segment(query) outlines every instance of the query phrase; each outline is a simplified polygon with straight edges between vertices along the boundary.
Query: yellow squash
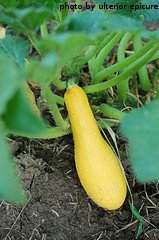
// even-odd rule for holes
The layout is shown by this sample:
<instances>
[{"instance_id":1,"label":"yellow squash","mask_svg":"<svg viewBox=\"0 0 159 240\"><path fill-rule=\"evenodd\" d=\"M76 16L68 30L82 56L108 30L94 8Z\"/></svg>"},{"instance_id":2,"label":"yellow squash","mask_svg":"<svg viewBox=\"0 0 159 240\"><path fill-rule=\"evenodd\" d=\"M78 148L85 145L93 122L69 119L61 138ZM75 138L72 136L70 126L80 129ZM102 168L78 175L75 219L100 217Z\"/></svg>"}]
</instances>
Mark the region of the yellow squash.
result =
<instances>
[{"instance_id":1,"label":"yellow squash","mask_svg":"<svg viewBox=\"0 0 159 240\"><path fill-rule=\"evenodd\" d=\"M106 209L110 210L114 210L120 208L124 202L126 195L127 190L125 178L117 157L109 145L105 141L102 137L91 109L86 95L82 88L76 85L73 85L67 89L64 97L66 106L68 111L72 130L74 139L75 149L75 160L77 172L80 179L82 185L90 198L98 205Z\"/></svg>"}]
</instances>

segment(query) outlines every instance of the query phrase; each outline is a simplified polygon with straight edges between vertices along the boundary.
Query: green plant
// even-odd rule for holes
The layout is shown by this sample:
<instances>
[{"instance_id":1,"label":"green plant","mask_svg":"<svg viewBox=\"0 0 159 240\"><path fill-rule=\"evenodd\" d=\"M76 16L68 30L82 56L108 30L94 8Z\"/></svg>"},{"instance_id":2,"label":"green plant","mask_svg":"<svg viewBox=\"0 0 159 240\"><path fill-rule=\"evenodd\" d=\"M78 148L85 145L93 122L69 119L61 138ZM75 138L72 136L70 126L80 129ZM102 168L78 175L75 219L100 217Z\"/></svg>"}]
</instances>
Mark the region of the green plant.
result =
<instances>
[{"instance_id":1,"label":"green plant","mask_svg":"<svg viewBox=\"0 0 159 240\"><path fill-rule=\"evenodd\" d=\"M147 68L147 64L159 58L159 30L149 31L144 24L144 20L154 22L158 20L158 15L155 10L147 11L143 9L136 10L131 8L131 4L153 4L152 0L137 0L130 3L126 0L127 8L113 12L99 11L97 6L105 1L95 0L96 10L83 12L77 11L73 14L68 14L67 8L64 12L59 10L59 4L68 1L49 1L45 0L13 1L1 1L0 3L0 23L6 27L6 37L0 40L0 99L1 103L0 110L0 130L1 168L0 181L4 183L0 187L0 196L6 200L21 203L25 201L23 191L16 176L7 145L6 137L10 134L32 138L56 138L70 133L71 131L68 117L61 112L65 108L63 95L70 77L76 78L78 83L84 89L91 101L91 106L97 119L99 126L104 128L108 124L114 125L112 118L122 122L120 130L128 139L130 144L130 159L134 173L140 182L158 181L159 177L158 164L158 135L153 133L158 131L158 77L150 74ZM42 118L37 117L27 97L27 93L24 89L27 80L34 82L41 88L41 94L47 103L55 123L54 127L48 126ZM90 76L89 83L85 84L81 79L83 67L87 63ZM122 110L137 108L139 103L146 106L130 112ZM29 56L29 47L32 46L36 55ZM108 4L123 4L123 1L112 0ZM51 89L51 83L56 88L57 94L53 93ZM147 97L147 93L152 93L149 102ZM9 189L13 190L13 194L9 195ZM24 64L27 57L29 64ZM135 96L141 93L140 99ZM131 46L127 54L127 50L130 43ZM110 61L110 54L114 54ZM139 171L144 167L145 171Z\"/></svg>"}]
</instances>

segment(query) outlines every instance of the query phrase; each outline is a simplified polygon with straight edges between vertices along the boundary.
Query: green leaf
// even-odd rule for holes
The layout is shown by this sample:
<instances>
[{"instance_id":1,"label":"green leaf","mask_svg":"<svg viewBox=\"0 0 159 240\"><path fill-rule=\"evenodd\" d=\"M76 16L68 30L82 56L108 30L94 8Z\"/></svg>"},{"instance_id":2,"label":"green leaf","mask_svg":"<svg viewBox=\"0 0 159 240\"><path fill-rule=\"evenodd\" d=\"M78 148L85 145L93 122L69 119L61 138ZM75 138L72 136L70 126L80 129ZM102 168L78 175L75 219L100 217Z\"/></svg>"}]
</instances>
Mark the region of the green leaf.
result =
<instances>
[{"instance_id":1,"label":"green leaf","mask_svg":"<svg viewBox=\"0 0 159 240\"><path fill-rule=\"evenodd\" d=\"M39 8L27 7L29 8L21 9L15 9L17 10L12 9L9 11L8 9L8 13L9 12L23 24L27 29L32 30L36 30L36 28L42 24L45 19L49 19L51 16L50 11L46 8L45 7Z\"/></svg>"},{"instance_id":2,"label":"green leaf","mask_svg":"<svg viewBox=\"0 0 159 240\"><path fill-rule=\"evenodd\" d=\"M22 32L26 35L32 31L35 31L44 21L45 20L51 18L51 11L44 7L39 8L31 7L26 8L22 9L15 9L13 8L5 9L1 7L0 8L0 13L1 11L0 18L0 22L10 25L16 28Z\"/></svg>"},{"instance_id":3,"label":"green leaf","mask_svg":"<svg viewBox=\"0 0 159 240\"><path fill-rule=\"evenodd\" d=\"M24 204L26 200L26 197L22 188L17 172L15 169L15 167L11 159L8 147L4 136L2 127L0 125L0 196L1 200L6 200L4 201L20 204Z\"/></svg>"},{"instance_id":4,"label":"green leaf","mask_svg":"<svg viewBox=\"0 0 159 240\"><path fill-rule=\"evenodd\" d=\"M61 71L64 66L70 64L72 67L74 58L78 56L80 53L82 51L87 47L93 42L91 37L86 35L87 34L79 33L62 33L60 34L54 34L54 35L40 41L37 45L40 50L41 51L43 56L44 56L41 61L31 61L29 65L26 68L26 74L27 78L29 78L35 81L44 84L42 83L50 82L53 78L57 78L61 75Z\"/></svg>"},{"instance_id":5,"label":"green leaf","mask_svg":"<svg viewBox=\"0 0 159 240\"><path fill-rule=\"evenodd\" d=\"M144 31L141 33L142 37L147 38L151 38L157 40L159 40L159 30L151 31L147 31L149 30L145 31Z\"/></svg>"},{"instance_id":6,"label":"green leaf","mask_svg":"<svg viewBox=\"0 0 159 240\"><path fill-rule=\"evenodd\" d=\"M111 10L110 9L110 13L124 15L128 15L132 18L135 18L141 20L141 18L147 21L151 22L155 22L159 20L159 18L158 9L153 9L155 8L150 9L144 8L147 7L157 5L158 5L158 2L155 0L116 0L109 0L108 5L118 6L120 5L122 6L127 5L125 6L127 7L118 9L117 6L115 9ZM100 0L94 0L94 2L101 5L101 7L104 2L107 4L106 1ZM133 8L131 7L133 4Z\"/></svg>"},{"instance_id":7,"label":"green leaf","mask_svg":"<svg viewBox=\"0 0 159 240\"><path fill-rule=\"evenodd\" d=\"M0 77L0 104L0 115L5 111L6 107L6 105L8 102L10 100L17 90L21 85L24 79L23 77L22 70L18 68L18 66L14 63L12 59L8 57L5 53L0 51Z\"/></svg>"},{"instance_id":8,"label":"green leaf","mask_svg":"<svg viewBox=\"0 0 159 240\"><path fill-rule=\"evenodd\" d=\"M17 19L11 14L12 12L11 10L9 11L0 6L0 22L11 26L14 27L22 32L27 35L28 33L28 31L26 27Z\"/></svg>"},{"instance_id":9,"label":"green leaf","mask_svg":"<svg viewBox=\"0 0 159 240\"><path fill-rule=\"evenodd\" d=\"M21 38L17 36L7 35L6 36L6 37L0 40L0 49L2 50L18 64L21 65L24 63L24 59L27 55L29 50L29 46L28 42L25 41Z\"/></svg>"},{"instance_id":10,"label":"green leaf","mask_svg":"<svg viewBox=\"0 0 159 240\"><path fill-rule=\"evenodd\" d=\"M141 234L143 230L144 219L143 218L140 214L136 207L132 204L130 204L130 207L132 212L134 216L138 219L139 223L137 232L135 240L136 239L138 239Z\"/></svg>"},{"instance_id":11,"label":"green leaf","mask_svg":"<svg viewBox=\"0 0 159 240\"><path fill-rule=\"evenodd\" d=\"M43 57L44 58L40 61L34 60L30 61L30 62L26 67L26 77L27 79L31 79L35 82L42 84L50 82L53 78L54 77L56 77L57 73L57 69L58 57L57 55L53 53L50 53Z\"/></svg>"},{"instance_id":12,"label":"green leaf","mask_svg":"<svg viewBox=\"0 0 159 240\"><path fill-rule=\"evenodd\" d=\"M63 34L58 34L51 36L46 39L41 40L38 45L39 49L40 48L43 55L51 53L55 53L58 57L58 60L57 65L59 66L63 66L75 57L79 55L79 53L87 47L93 42L91 38L85 34L79 33L61 33Z\"/></svg>"},{"instance_id":13,"label":"green leaf","mask_svg":"<svg viewBox=\"0 0 159 240\"><path fill-rule=\"evenodd\" d=\"M19 1L16 0L1 0L0 3L0 5L6 8L16 7L17 6L17 2Z\"/></svg>"},{"instance_id":14,"label":"green leaf","mask_svg":"<svg viewBox=\"0 0 159 240\"><path fill-rule=\"evenodd\" d=\"M88 11L82 12L78 14L73 14L68 17L61 26L58 30L59 31L69 31L67 30L74 31L82 31L90 34L91 33L99 33L103 31L140 31L144 29L146 29L145 28L140 21L131 18L126 16L117 15L105 14L101 11L97 10L92 11L92 12Z\"/></svg>"},{"instance_id":15,"label":"green leaf","mask_svg":"<svg viewBox=\"0 0 159 240\"><path fill-rule=\"evenodd\" d=\"M33 112L32 108L27 100L27 99L22 90L19 90L9 102L7 106L7 110L2 117L3 120L6 126L10 133L21 136L26 136L27 138L27 135L35 137L34 136L34 134L41 133L45 133L45 128L41 120L35 115L37 114Z\"/></svg>"},{"instance_id":16,"label":"green leaf","mask_svg":"<svg viewBox=\"0 0 159 240\"><path fill-rule=\"evenodd\" d=\"M141 15L144 17L144 20L148 21L153 23L158 21L159 19L159 9L140 9L142 10L138 10L135 12L134 13L135 18L137 15L137 17ZM158 1L154 0L141 0L141 5L151 6L155 5L159 6Z\"/></svg>"},{"instance_id":17,"label":"green leaf","mask_svg":"<svg viewBox=\"0 0 159 240\"><path fill-rule=\"evenodd\" d=\"M132 167L135 174L139 182L144 182L159 181L159 101L156 100L141 108L134 110L125 117L122 123L120 128L122 133L128 139L129 143L129 155Z\"/></svg>"}]
</instances>

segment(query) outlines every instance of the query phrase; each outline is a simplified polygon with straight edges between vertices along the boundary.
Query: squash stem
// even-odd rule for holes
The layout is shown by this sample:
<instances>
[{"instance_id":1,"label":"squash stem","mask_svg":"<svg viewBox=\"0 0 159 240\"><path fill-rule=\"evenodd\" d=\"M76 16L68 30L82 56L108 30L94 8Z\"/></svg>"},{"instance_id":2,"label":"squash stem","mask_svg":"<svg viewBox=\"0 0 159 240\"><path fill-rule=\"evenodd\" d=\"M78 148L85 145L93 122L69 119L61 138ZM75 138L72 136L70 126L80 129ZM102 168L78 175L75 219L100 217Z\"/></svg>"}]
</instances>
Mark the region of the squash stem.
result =
<instances>
[{"instance_id":1,"label":"squash stem","mask_svg":"<svg viewBox=\"0 0 159 240\"><path fill-rule=\"evenodd\" d=\"M42 38L44 38L48 37L48 33L47 24L45 20L42 25L40 27L41 34Z\"/></svg>"},{"instance_id":2,"label":"squash stem","mask_svg":"<svg viewBox=\"0 0 159 240\"><path fill-rule=\"evenodd\" d=\"M37 42L37 38L33 35L31 36L30 34L29 39L31 43L39 54L42 55L41 52L41 51L38 46Z\"/></svg>"},{"instance_id":3,"label":"squash stem","mask_svg":"<svg viewBox=\"0 0 159 240\"><path fill-rule=\"evenodd\" d=\"M60 96L53 93L52 94L57 104L62 105L60 106L64 106L64 98Z\"/></svg>"},{"instance_id":4,"label":"squash stem","mask_svg":"<svg viewBox=\"0 0 159 240\"><path fill-rule=\"evenodd\" d=\"M122 39L119 45L117 55L117 59L119 63L123 61L124 61L125 57L125 51L128 43L132 35L133 34L129 32L125 34ZM126 98L127 94L128 91L129 93L129 88L128 81L129 83L129 78L127 79L126 80L122 82L117 85L118 91L118 95L120 100L121 99L123 102ZM120 73L124 72L123 71L123 70L124 69L120 70Z\"/></svg>"},{"instance_id":5,"label":"squash stem","mask_svg":"<svg viewBox=\"0 0 159 240\"><path fill-rule=\"evenodd\" d=\"M74 78L70 78L67 83L67 89L73 87L71 86L77 85L76 82L78 81Z\"/></svg>"},{"instance_id":6,"label":"squash stem","mask_svg":"<svg viewBox=\"0 0 159 240\"><path fill-rule=\"evenodd\" d=\"M138 70L139 79L141 86L143 90L148 91L151 89L151 85L150 80L148 75L148 71L147 70L146 65L142 67ZM135 34L133 39L134 49L137 53L142 47L142 42L140 33L136 34Z\"/></svg>"},{"instance_id":7,"label":"squash stem","mask_svg":"<svg viewBox=\"0 0 159 240\"><path fill-rule=\"evenodd\" d=\"M145 54L140 58L135 61L135 62L131 64L125 69L123 73L122 73L116 77L113 78L106 82L97 84L90 86L85 87L84 89L86 93L92 93L102 91L114 86L118 84L128 78L133 74L137 72L139 68L140 68L144 65L151 59L153 54L159 49L158 44L154 44L154 47Z\"/></svg>"},{"instance_id":8,"label":"squash stem","mask_svg":"<svg viewBox=\"0 0 159 240\"><path fill-rule=\"evenodd\" d=\"M148 43L137 52L128 57L124 60L111 66L107 68L106 68L98 73L96 75L93 80L94 84L100 83L101 82L107 78L105 77L107 77L118 71L119 71L124 68L131 64L137 60L141 57L153 47L154 43L155 42L151 41Z\"/></svg>"},{"instance_id":9,"label":"squash stem","mask_svg":"<svg viewBox=\"0 0 159 240\"><path fill-rule=\"evenodd\" d=\"M86 52L84 56L76 58L75 61L75 62L77 65L77 66L81 67L85 64L98 53L99 53L100 50L107 45L112 38L113 37L117 34L113 32L113 33L110 34L105 36L104 38L100 43L99 41L99 45L89 47Z\"/></svg>"},{"instance_id":10,"label":"squash stem","mask_svg":"<svg viewBox=\"0 0 159 240\"><path fill-rule=\"evenodd\" d=\"M106 44L104 48L102 48L102 49L97 56L93 63L94 69L94 75L97 74L103 65L104 61L110 52L113 48L123 35L123 33L118 33L113 37L112 38L113 34L112 32L109 36L108 34L107 41L105 41L105 45ZM110 38L111 36L111 40ZM92 82L93 84L93 81Z\"/></svg>"},{"instance_id":11,"label":"squash stem","mask_svg":"<svg viewBox=\"0 0 159 240\"><path fill-rule=\"evenodd\" d=\"M106 104L101 104L99 110L100 108L100 111L103 115L104 113L104 116L119 120L120 121L124 120L122 119L128 114L117 109Z\"/></svg>"},{"instance_id":12,"label":"squash stem","mask_svg":"<svg viewBox=\"0 0 159 240\"><path fill-rule=\"evenodd\" d=\"M69 128L69 123L64 120L57 105L56 100L54 96L51 91L51 90L49 86L45 86L45 88L43 85L42 90L42 95L47 102L51 113L56 123L60 129L65 130Z\"/></svg>"},{"instance_id":13,"label":"squash stem","mask_svg":"<svg viewBox=\"0 0 159 240\"><path fill-rule=\"evenodd\" d=\"M52 80L53 84L59 89L57 90L64 90L66 87L66 83L64 80L63 82L61 81L59 80L61 79L55 78L53 79Z\"/></svg>"}]
</instances>

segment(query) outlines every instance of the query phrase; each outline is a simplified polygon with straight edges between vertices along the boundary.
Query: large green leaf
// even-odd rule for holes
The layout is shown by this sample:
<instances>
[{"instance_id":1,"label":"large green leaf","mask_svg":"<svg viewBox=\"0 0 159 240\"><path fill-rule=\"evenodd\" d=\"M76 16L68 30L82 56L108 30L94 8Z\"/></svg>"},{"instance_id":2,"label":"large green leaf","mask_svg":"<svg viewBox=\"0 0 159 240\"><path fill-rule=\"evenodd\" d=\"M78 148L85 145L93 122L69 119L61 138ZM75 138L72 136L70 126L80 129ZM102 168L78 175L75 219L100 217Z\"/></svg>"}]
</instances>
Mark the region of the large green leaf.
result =
<instances>
[{"instance_id":1,"label":"large green leaf","mask_svg":"<svg viewBox=\"0 0 159 240\"><path fill-rule=\"evenodd\" d=\"M54 78L59 78L60 74L61 76L61 71L63 67L71 62L73 62L74 58L78 56L80 53L82 51L91 44L93 43L93 41L91 37L86 34L82 33L71 33L66 32L68 33L54 34L54 35L44 39L40 41L37 45L40 50L42 53L43 57L41 61L34 61L36 60L31 61L27 68L26 73L27 71L27 78L29 78L37 82L45 83L50 81Z\"/></svg>"},{"instance_id":2,"label":"large green leaf","mask_svg":"<svg viewBox=\"0 0 159 240\"><path fill-rule=\"evenodd\" d=\"M159 20L159 9L155 9L154 8L150 9L140 9L136 11L134 11L134 16L137 17L141 16L141 15L145 18L143 19L150 22L154 22L153 23ZM148 6L152 7L150 6L157 5L159 8L159 4L158 0L141 0L141 5L144 6L144 5L148 7Z\"/></svg>"},{"instance_id":3,"label":"large green leaf","mask_svg":"<svg viewBox=\"0 0 159 240\"><path fill-rule=\"evenodd\" d=\"M19 0L21 1L13 0L1 0L0 3L0 5L4 6L5 8L9 8L14 7L23 8L28 7L32 5L33 6L39 7L44 6L46 6L50 8L53 7L55 0Z\"/></svg>"},{"instance_id":4,"label":"large green leaf","mask_svg":"<svg viewBox=\"0 0 159 240\"><path fill-rule=\"evenodd\" d=\"M10 100L17 90L21 85L23 81L23 77L21 69L19 68L18 67L12 59L7 56L7 54L1 51L0 52L0 115L5 111L6 107L6 105L8 102Z\"/></svg>"},{"instance_id":5,"label":"large green leaf","mask_svg":"<svg viewBox=\"0 0 159 240\"><path fill-rule=\"evenodd\" d=\"M112 5L115 7L115 10L110 10L110 12L111 12L122 15L128 15L133 18L136 18L141 20L141 17L150 22L155 22L159 20L159 18L158 9L154 9L153 7L154 5L158 6L158 1L156 0L117 0L110 0L107 2L102 0L95 0L93 1L101 6L105 2L105 4ZM114 6L121 5L123 8L118 8ZM151 9L147 9L149 6L153 8ZM125 5L126 6L125 9L123 6Z\"/></svg>"},{"instance_id":6,"label":"large green leaf","mask_svg":"<svg viewBox=\"0 0 159 240\"><path fill-rule=\"evenodd\" d=\"M0 8L0 13L1 11L0 18L0 22L10 25L16 28L22 32L26 35L31 31L35 31L43 22L45 20L51 18L51 11L49 10L45 7L38 8L32 7L30 7L22 9L15 9L13 8L5 9L1 7Z\"/></svg>"},{"instance_id":7,"label":"large green leaf","mask_svg":"<svg viewBox=\"0 0 159 240\"><path fill-rule=\"evenodd\" d=\"M156 100L141 108L134 110L126 116L120 127L121 131L128 140L129 142L129 154L132 167L135 174L137 178L140 182L144 182L157 181L159 180L159 101Z\"/></svg>"},{"instance_id":8,"label":"large green leaf","mask_svg":"<svg viewBox=\"0 0 159 240\"><path fill-rule=\"evenodd\" d=\"M140 31L144 29L145 29L142 23L141 22L126 16L116 15L106 14L101 11L97 10L95 10L91 12L90 11L82 12L78 14L75 14L71 15L67 18L59 29L59 31L62 30L62 31L66 30L75 31L82 31L88 33L99 33L102 31Z\"/></svg>"},{"instance_id":9,"label":"large green leaf","mask_svg":"<svg viewBox=\"0 0 159 240\"><path fill-rule=\"evenodd\" d=\"M51 54L45 54L47 55L43 57L41 61L33 60L29 62L31 63L26 66L26 78L31 79L35 82L45 84L43 83L51 82L52 78L57 76L57 72L58 68L57 69L58 59L59 59L57 54L53 53L49 53Z\"/></svg>"},{"instance_id":10,"label":"large green leaf","mask_svg":"<svg viewBox=\"0 0 159 240\"><path fill-rule=\"evenodd\" d=\"M54 35L40 41L38 45L39 48L43 54L43 55L51 53L56 53L56 54L58 57L58 61L57 65L59 66L63 66L75 57L79 55L79 53L87 47L93 42L91 38L86 34L82 33L71 33L66 32L68 33L54 34Z\"/></svg>"},{"instance_id":11,"label":"large green leaf","mask_svg":"<svg viewBox=\"0 0 159 240\"><path fill-rule=\"evenodd\" d=\"M23 90L19 90L9 102L7 106L7 110L2 117L3 120L9 132L16 135L25 136L27 137L27 135L34 137L34 134L36 137L36 134L45 133L45 128L41 120L37 117L24 94Z\"/></svg>"},{"instance_id":12,"label":"large green leaf","mask_svg":"<svg viewBox=\"0 0 159 240\"><path fill-rule=\"evenodd\" d=\"M19 21L20 20L11 15L12 10L9 10L9 12L6 8L5 10L0 4L0 22L11 26L14 27L27 35L28 33L28 31L27 28ZM13 10L14 12L14 9Z\"/></svg>"},{"instance_id":13,"label":"large green leaf","mask_svg":"<svg viewBox=\"0 0 159 240\"><path fill-rule=\"evenodd\" d=\"M16 7L18 2L17 0L1 0L0 3L0 5L6 8Z\"/></svg>"},{"instance_id":14,"label":"large green leaf","mask_svg":"<svg viewBox=\"0 0 159 240\"><path fill-rule=\"evenodd\" d=\"M29 44L21 38L17 36L7 35L6 36L6 37L2 39L0 39L0 49L2 50L18 64L21 65L24 63L24 58L27 56L29 48Z\"/></svg>"},{"instance_id":15,"label":"large green leaf","mask_svg":"<svg viewBox=\"0 0 159 240\"><path fill-rule=\"evenodd\" d=\"M6 200L4 201L20 204L24 204L26 200L26 197L22 188L18 175L12 160L11 159L10 155L3 131L1 124L0 126L0 196L1 200Z\"/></svg>"}]
</instances>

